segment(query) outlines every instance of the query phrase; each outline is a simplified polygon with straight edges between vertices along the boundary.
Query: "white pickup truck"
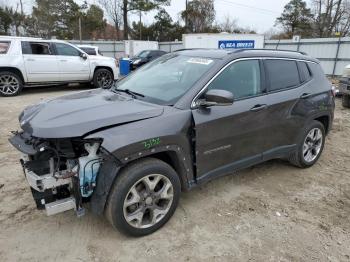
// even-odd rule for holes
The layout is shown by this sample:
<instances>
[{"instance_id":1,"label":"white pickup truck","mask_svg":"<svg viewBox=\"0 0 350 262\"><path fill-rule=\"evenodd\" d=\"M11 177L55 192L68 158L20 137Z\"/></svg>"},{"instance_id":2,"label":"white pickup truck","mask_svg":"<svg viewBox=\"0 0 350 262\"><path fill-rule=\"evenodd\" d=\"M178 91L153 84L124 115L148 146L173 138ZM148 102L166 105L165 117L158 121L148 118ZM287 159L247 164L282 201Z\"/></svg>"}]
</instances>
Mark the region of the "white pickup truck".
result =
<instances>
[{"instance_id":1,"label":"white pickup truck","mask_svg":"<svg viewBox=\"0 0 350 262\"><path fill-rule=\"evenodd\" d=\"M0 95L5 96L16 96L22 91L23 87L46 85L53 85L69 83L93 83L96 88L109 88L118 77L119 72L115 59L102 56L91 56L77 47L64 41L56 40L47 40L35 38L29 38L0 36Z\"/></svg>"}]
</instances>

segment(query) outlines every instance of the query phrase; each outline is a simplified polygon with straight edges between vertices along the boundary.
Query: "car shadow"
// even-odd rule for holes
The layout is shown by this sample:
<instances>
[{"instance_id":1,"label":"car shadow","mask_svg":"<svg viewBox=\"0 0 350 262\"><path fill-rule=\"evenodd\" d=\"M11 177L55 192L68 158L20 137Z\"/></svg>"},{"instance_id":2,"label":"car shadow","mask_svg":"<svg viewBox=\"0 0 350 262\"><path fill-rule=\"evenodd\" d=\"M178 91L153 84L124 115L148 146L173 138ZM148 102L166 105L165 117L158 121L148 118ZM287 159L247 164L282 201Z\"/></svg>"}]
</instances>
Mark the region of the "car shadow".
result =
<instances>
[{"instance_id":1,"label":"car shadow","mask_svg":"<svg viewBox=\"0 0 350 262\"><path fill-rule=\"evenodd\" d=\"M22 91L21 96L38 94L43 93L66 92L64 91L70 92L75 91L79 91L90 90L94 88L92 85L87 84L83 84L69 85L65 84L65 85L45 86L29 87L25 87Z\"/></svg>"}]
</instances>

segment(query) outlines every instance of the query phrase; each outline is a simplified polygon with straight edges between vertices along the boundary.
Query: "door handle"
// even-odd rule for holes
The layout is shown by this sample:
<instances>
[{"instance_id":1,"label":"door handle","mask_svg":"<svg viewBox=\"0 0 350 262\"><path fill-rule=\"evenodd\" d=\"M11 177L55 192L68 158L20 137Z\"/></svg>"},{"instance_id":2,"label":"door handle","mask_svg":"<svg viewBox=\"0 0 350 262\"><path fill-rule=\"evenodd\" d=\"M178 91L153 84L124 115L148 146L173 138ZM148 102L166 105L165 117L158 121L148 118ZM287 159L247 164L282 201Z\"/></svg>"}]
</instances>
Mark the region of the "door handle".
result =
<instances>
[{"instance_id":1,"label":"door handle","mask_svg":"<svg viewBox=\"0 0 350 262\"><path fill-rule=\"evenodd\" d=\"M310 93L303 93L300 98L303 99L309 98L309 97L313 95Z\"/></svg>"},{"instance_id":2,"label":"door handle","mask_svg":"<svg viewBox=\"0 0 350 262\"><path fill-rule=\"evenodd\" d=\"M26 60L31 62L35 61L35 59L29 58Z\"/></svg>"},{"instance_id":3,"label":"door handle","mask_svg":"<svg viewBox=\"0 0 350 262\"><path fill-rule=\"evenodd\" d=\"M59 60L62 62L67 62L67 60Z\"/></svg>"},{"instance_id":4,"label":"door handle","mask_svg":"<svg viewBox=\"0 0 350 262\"><path fill-rule=\"evenodd\" d=\"M267 105L265 104L257 104L259 105L255 105L252 109L251 107L250 111L255 112L257 112L263 110L267 108Z\"/></svg>"}]
</instances>

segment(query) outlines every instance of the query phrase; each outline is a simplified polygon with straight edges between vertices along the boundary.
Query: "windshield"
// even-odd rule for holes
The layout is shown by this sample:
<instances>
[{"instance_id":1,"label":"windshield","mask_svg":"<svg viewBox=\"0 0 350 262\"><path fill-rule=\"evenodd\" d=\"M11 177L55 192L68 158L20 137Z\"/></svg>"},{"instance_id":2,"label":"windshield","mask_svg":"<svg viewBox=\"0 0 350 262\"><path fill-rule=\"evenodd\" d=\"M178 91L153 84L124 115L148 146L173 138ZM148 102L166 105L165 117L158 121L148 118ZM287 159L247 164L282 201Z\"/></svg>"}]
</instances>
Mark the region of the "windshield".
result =
<instances>
[{"instance_id":1,"label":"windshield","mask_svg":"<svg viewBox=\"0 0 350 262\"><path fill-rule=\"evenodd\" d=\"M142 67L127 77L116 83L114 90L127 90L144 95L141 99L150 102L163 105L172 105L190 89L215 63L214 59L184 56L177 54L169 54L163 56L152 62Z\"/></svg>"},{"instance_id":2,"label":"windshield","mask_svg":"<svg viewBox=\"0 0 350 262\"><path fill-rule=\"evenodd\" d=\"M147 57L150 53L150 51L142 51L135 56L137 57L144 58L148 58Z\"/></svg>"}]
</instances>

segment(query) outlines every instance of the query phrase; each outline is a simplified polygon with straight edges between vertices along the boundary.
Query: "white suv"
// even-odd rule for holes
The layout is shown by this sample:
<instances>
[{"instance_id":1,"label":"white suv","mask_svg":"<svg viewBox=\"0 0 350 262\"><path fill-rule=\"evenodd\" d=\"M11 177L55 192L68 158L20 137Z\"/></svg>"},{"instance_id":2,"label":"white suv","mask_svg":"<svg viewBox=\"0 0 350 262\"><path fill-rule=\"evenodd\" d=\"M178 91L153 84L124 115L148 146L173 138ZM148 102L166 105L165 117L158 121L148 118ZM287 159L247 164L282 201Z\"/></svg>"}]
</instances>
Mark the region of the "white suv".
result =
<instances>
[{"instance_id":1,"label":"white suv","mask_svg":"<svg viewBox=\"0 0 350 262\"><path fill-rule=\"evenodd\" d=\"M93 83L96 88L109 88L118 77L119 71L117 67L115 59L102 56L90 56L85 52L73 45L64 41L56 40L47 40L35 38L30 38L10 37L4 36L0 38L0 95L5 96L14 96L19 94L23 88L28 86L51 85L55 85L65 83Z\"/></svg>"}]
</instances>

